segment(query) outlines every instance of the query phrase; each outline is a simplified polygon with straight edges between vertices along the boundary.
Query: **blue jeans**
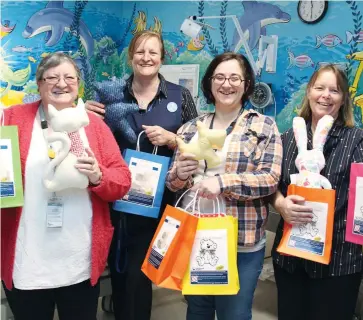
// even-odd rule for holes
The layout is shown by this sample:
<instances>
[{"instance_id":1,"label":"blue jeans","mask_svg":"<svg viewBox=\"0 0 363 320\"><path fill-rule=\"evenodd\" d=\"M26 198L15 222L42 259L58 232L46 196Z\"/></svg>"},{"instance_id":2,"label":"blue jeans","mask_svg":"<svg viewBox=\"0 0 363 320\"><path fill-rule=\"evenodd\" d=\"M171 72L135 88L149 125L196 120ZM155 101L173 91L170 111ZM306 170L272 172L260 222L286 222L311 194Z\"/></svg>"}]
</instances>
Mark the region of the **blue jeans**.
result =
<instances>
[{"instance_id":1,"label":"blue jeans","mask_svg":"<svg viewBox=\"0 0 363 320\"><path fill-rule=\"evenodd\" d=\"M237 257L237 261L239 277L240 289L237 295L222 295L218 296L202 295L189 295L185 296L188 303L187 314L187 320L215 320L215 313L217 313L218 320L252 320L252 307L254 292L257 285L258 278L262 270L263 265L265 248L264 248L256 252L246 253L238 253Z\"/></svg>"}]
</instances>

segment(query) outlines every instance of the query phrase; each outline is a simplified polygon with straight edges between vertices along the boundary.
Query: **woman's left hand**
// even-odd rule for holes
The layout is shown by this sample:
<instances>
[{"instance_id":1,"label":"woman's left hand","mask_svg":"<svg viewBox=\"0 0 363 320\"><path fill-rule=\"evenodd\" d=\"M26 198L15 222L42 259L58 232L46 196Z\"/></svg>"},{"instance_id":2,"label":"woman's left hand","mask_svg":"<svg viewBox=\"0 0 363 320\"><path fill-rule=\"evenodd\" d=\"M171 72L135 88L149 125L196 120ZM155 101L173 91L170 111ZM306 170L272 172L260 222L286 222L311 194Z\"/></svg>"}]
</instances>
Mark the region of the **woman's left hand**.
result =
<instances>
[{"instance_id":1,"label":"woman's left hand","mask_svg":"<svg viewBox=\"0 0 363 320\"><path fill-rule=\"evenodd\" d=\"M80 157L78 158L78 162L75 166L80 172L86 175L89 179L90 183L94 185L98 185L100 182L102 177L102 173L99 166L94 154L90 148L85 149L87 156Z\"/></svg>"},{"instance_id":2,"label":"woman's left hand","mask_svg":"<svg viewBox=\"0 0 363 320\"><path fill-rule=\"evenodd\" d=\"M198 195L203 198L214 199L215 199L219 196L221 192L219 182L217 177L212 177L203 180L192 187L191 190L196 192L199 189Z\"/></svg>"},{"instance_id":3,"label":"woman's left hand","mask_svg":"<svg viewBox=\"0 0 363 320\"><path fill-rule=\"evenodd\" d=\"M175 134L166 130L159 126L150 126L142 125L143 129L144 129L147 136L151 143L156 146L162 146L167 145L175 138Z\"/></svg>"}]
</instances>

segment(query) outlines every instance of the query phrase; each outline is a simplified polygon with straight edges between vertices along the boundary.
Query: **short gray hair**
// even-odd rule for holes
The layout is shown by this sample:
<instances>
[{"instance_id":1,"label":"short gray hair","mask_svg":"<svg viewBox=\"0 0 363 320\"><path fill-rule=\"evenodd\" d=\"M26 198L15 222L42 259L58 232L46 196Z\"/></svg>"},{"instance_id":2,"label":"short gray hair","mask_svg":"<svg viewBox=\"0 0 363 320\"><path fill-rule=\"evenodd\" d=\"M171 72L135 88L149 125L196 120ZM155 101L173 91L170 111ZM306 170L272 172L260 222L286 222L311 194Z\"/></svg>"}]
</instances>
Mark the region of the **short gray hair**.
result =
<instances>
[{"instance_id":1,"label":"short gray hair","mask_svg":"<svg viewBox=\"0 0 363 320\"><path fill-rule=\"evenodd\" d=\"M81 77L81 73L79 68L73 59L67 54L63 52L56 52L50 54L42 59L37 68L36 75L36 80L37 82L43 80L43 76L44 74L48 69L56 67L65 62L72 64L76 72L78 78L80 79Z\"/></svg>"}]
</instances>

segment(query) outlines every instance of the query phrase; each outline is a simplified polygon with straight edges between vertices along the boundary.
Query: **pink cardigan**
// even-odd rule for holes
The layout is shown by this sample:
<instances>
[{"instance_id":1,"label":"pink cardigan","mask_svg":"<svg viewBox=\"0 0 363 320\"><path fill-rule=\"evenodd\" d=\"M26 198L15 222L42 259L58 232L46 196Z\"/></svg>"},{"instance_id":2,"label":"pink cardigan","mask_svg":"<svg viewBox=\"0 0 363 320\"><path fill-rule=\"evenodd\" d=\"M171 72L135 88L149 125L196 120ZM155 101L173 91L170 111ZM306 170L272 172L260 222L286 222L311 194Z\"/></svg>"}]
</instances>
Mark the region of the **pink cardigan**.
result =
<instances>
[{"instance_id":1,"label":"pink cardigan","mask_svg":"<svg viewBox=\"0 0 363 320\"><path fill-rule=\"evenodd\" d=\"M121 198L126 194L130 187L131 181L131 175L127 166L122 157L118 146L111 132L101 119L94 115L89 113L90 124L85 129L90 147L94 153L102 172L102 179L100 184L93 187L89 187L93 211L92 232L91 267L91 284L95 285L104 270L106 263L110 245L113 234L113 228L111 224L108 203ZM12 280L15 255L15 247L20 219L22 212L22 207L17 208L1 209L1 277L8 289L11 289L13 285ZM26 178L25 173L25 167L32 135L33 125L40 101L29 104L19 105L4 110L5 121L5 125L13 125L18 126L21 163L23 186Z\"/></svg>"}]
</instances>

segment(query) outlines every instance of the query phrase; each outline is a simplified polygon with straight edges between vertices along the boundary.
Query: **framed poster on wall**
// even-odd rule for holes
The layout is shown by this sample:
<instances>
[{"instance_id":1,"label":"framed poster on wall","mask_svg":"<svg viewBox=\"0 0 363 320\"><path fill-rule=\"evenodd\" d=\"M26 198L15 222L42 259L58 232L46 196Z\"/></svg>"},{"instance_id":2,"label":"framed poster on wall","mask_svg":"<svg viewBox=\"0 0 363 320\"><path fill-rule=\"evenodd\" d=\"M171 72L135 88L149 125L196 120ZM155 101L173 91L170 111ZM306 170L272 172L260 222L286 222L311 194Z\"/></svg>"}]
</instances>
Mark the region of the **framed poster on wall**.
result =
<instances>
[{"instance_id":1,"label":"framed poster on wall","mask_svg":"<svg viewBox=\"0 0 363 320\"><path fill-rule=\"evenodd\" d=\"M199 64L184 64L182 65L162 65L160 71L160 72L164 77L167 81L186 87L190 92L193 98L196 105L197 105L198 94L199 86Z\"/></svg>"}]
</instances>

